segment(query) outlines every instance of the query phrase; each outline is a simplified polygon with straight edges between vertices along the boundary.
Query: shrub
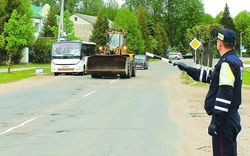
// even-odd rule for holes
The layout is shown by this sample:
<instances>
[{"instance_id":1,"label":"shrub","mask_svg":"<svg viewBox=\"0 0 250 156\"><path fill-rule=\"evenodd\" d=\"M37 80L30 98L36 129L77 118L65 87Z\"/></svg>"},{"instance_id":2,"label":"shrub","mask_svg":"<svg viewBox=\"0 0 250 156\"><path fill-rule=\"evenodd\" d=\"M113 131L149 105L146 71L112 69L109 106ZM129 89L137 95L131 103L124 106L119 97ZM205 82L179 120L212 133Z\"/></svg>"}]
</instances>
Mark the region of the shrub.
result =
<instances>
[{"instance_id":1,"label":"shrub","mask_svg":"<svg viewBox=\"0 0 250 156\"><path fill-rule=\"evenodd\" d=\"M35 42L34 45L32 52L31 50L30 52L30 61L37 63L49 63L50 61L50 53L52 45L52 43L56 41L55 39L51 38L43 37L38 38Z\"/></svg>"}]
</instances>

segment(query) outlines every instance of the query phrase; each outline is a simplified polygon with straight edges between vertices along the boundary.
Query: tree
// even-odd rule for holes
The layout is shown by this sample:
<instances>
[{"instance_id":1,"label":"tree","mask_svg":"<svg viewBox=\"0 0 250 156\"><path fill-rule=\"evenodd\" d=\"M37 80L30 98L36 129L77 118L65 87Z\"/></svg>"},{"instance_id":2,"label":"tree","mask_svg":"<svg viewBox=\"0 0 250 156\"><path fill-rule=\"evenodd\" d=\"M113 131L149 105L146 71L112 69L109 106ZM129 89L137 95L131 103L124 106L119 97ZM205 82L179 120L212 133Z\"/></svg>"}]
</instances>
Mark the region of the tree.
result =
<instances>
[{"instance_id":1,"label":"tree","mask_svg":"<svg viewBox=\"0 0 250 156\"><path fill-rule=\"evenodd\" d=\"M30 45L34 39L35 38L34 35L35 29L31 20L27 15L24 15L18 14L17 10L14 10L12 14L10 19L9 19L8 23L5 23L4 28L4 33L7 34L7 37L5 38L7 42L6 47L7 52L8 50L9 62L10 63L12 62L12 58L17 55L20 56L21 56L21 50L25 47Z\"/></svg>"},{"instance_id":2,"label":"tree","mask_svg":"<svg viewBox=\"0 0 250 156\"><path fill-rule=\"evenodd\" d=\"M105 2L105 4L103 8L101 9L101 13L102 12L106 15L109 20L113 21L119 10L119 6L117 2L114 0L107 0L109 1Z\"/></svg>"},{"instance_id":3,"label":"tree","mask_svg":"<svg viewBox=\"0 0 250 156\"><path fill-rule=\"evenodd\" d=\"M204 14L202 19L201 23L206 24L211 24L216 23L215 17L214 19L210 14Z\"/></svg>"},{"instance_id":4,"label":"tree","mask_svg":"<svg viewBox=\"0 0 250 156\"><path fill-rule=\"evenodd\" d=\"M81 0L80 2L79 0L79 4L78 2L75 10L75 12L78 12L84 14L93 15L97 15L99 11L103 8L104 4L103 0Z\"/></svg>"},{"instance_id":5,"label":"tree","mask_svg":"<svg viewBox=\"0 0 250 156\"><path fill-rule=\"evenodd\" d=\"M185 33L188 28L192 28L196 25L198 25L203 21L202 17L204 17L204 10L203 5L200 0L188 0L190 1L184 0L174 0L168 2L168 6L169 11L167 14L168 18L167 19L167 24L169 29L167 31L170 38L170 42L174 44L174 45L178 45L180 41L181 43L182 41L183 45L189 45L185 43Z\"/></svg>"},{"instance_id":6,"label":"tree","mask_svg":"<svg viewBox=\"0 0 250 156\"><path fill-rule=\"evenodd\" d=\"M161 22L157 22L159 23L156 23L155 30L155 37L157 41L158 45L157 46L157 50L156 54L163 56L167 55L166 54L167 48L169 45L169 43L167 35L164 29L164 27L162 23Z\"/></svg>"},{"instance_id":7,"label":"tree","mask_svg":"<svg viewBox=\"0 0 250 156\"><path fill-rule=\"evenodd\" d=\"M242 38L242 45L244 45L246 49L249 49L250 47L250 25L249 27L250 19L250 12L249 12L245 10L245 11L240 12L234 19L236 32L238 37L237 40L237 45L240 45L240 35Z\"/></svg>"},{"instance_id":8,"label":"tree","mask_svg":"<svg viewBox=\"0 0 250 156\"><path fill-rule=\"evenodd\" d=\"M92 35L90 37L90 41L92 41L96 43L97 45L97 47L104 46L106 45L105 30L109 28L109 24L108 20L105 15L101 12L100 12L97 17L97 19L95 23L93 24L93 28Z\"/></svg>"},{"instance_id":9,"label":"tree","mask_svg":"<svg viewBox=\"0 0 250 156\"><path fill-rule=\"evenodd\" d=\"M0 11L0 34L4 36L2 37L6 40L5 41L4 47L0 48L0 55L1 55L0 59L0 63L1 63L9 58L8 57L7 51L5 47L6 46L8 41L7 42L6 37L8 37L8 32L5 31L5 26L4 26L9 20L12 14L14 9L17 11L20 16L24 16L24 14L27 18L27 23L31 22L31 20L33 13L31 7L30 1L28 0L1 0L0 3L1 8ZM16 62L18 62L21 56L18 53L16 57L17 58ZM29 44L32 40L33 39L31 35L29 42L28 40ZM23 25L19 25L15 28L23 27ZM14 55L13 58L15 57Z\"/></svg>"},{"instance_id":10,"label":"tree","mask_svg":"<svg viewBox=\"0 0 250 156\"><path fill-rule=\"evenodd\" d=\"M140 29L136 19L135 15L131 13L129 9L123 8L121 8L118 13L114 20L113 26L116 28L120 28L125 30L126 36L126 42L129 50L135 52L135 54L139 54L144 52L144 44L141 35Z\"/></svg>"},{"instance_id":11,"label":"tree","mask_svg":"<svg viewBox=\"0 0 250 156\"><path fill-rule=\"evenodd\" d=\"M70 13L67 9L64 13L64 30L67 36L67 40L73 40L78 39L75 37L74 28L74 24L72 20L70 20Z\"/></svg>"},{"instance_id":12,"label":"tree","mask_svg":"<svg viewBox=\"0 0 250 156\"><path fill-rule=\"evenodd\" d=\"M235 29L235 25L233 19L230 14L229 8L226 2L224 10L223 15L220 21L220 24L224 26L224 28L226 28L230 29L234 31Z\"/></svg>"},{"instance_id":13,"label":"tree","mask_svg":"<svg viewBox=\"0 0 250 156\"><path fill-rule=\"evenodd\" d=\"M58 32L58 25L57 21L55 8L51 7L49 12L48 17L44 25L42 35L44 37L56 37Z\"/></svg>"},{"instance_id":14,"label":"tree","mask_svg":"<svg viewBox=\"0 0 250 156\"><path fill-rule=\"evenodd\" d=\"M150 35L150 31L148 26L149 22L148 23L146 8L142 6L136 11L136 13L137 21L139 25L140 30L142 35L142 39L144 40L145 49L143 50L146 51L152 52L153 50L152 46L151 45Z\"/></svg>"}]
</instances>

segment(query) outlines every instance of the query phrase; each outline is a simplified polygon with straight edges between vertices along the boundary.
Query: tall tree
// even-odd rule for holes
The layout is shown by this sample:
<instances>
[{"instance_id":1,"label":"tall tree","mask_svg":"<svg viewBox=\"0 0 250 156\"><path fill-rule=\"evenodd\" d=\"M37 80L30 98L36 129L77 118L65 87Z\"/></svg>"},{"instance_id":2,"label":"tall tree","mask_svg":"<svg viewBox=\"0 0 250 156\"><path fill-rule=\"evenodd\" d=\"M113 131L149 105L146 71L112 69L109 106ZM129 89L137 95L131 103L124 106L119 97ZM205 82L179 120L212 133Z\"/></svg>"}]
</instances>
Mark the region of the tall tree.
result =
<instances>
[{"instance_id":1,"label":"tall tree","mask_svg":"<svg viewBox=\"0 0 250 156\"><path fill-rule=\"evenodd\" d=\"M144 48L144 44L141 35L140 29L135 16L134 14L130 12L130 10L125 8L121 8L115 18L113 25L116 28L121 28L125 30L126 36L126 41L128 48L130 51L134 51L137 54L143 53Z\"/></svg>"},{"instance_id":2,"label":"tall tree","mask_svg":"<svg viewBox=\"0 0 250 156\"><path fill-rule=\"evenodd\" d=\"M67 9L64 13L64 29L67 36L67 40L73 40L78 39L75 37L74 28L74 23L71 19L70 21L70 13Z\"/></svg>"},{"instance_id":3,"label":"tall tree","mask_svg":"<svg viewBox=\"0 0 250 156\"><path fill-rule=\"evenodd\" d=\"M167 48L169 45L169 43L167 35L165 31L163 23L159 22L157 24L156 22L155 29L155 37L158 43L156 54L163 56L167 55L166 54Z\"/></svg>"},{"instance_id":4,"label":"tall tree","mask_svg":"<svg viewBox=\"0 0 250 156\"><path fill-rule=\"evenodd\" d=\"M35 29L31 20L27 15L24 15L18 14L17 10L14 10L12 14L10 19L9 19L8 23L5 23L4 28L4 33L7 34L6 41L7 41L6 48L7 52L8 51L9 61L11 64L13 56L21 56L21 51L24 47L29 46L34 39L35 38L34 35Z\"/></svg>"},{"instance_id":5,"label":"tall tree","mask_svg":"<svg viewBox=\"0 0 250 156\"><path fill-rule=\"evenodd\" d=\"M9 37L9 33L5 30L5 23L8 23L14 10L16 10L18 15L21 17L25 15L27 19L26 22L27 23L31 23L30 22L33 24L31 20L33 13L32 8L31 10L31 5L29 0L1 0L0 2L1 6L0 13L0 35L3 35L4 38L6 43L4 45L6 46L8 44L8 40L5 38ZM4 61L2 59L7 59L7 52L5 47L1 49L0 50L1 59L0 61L0 62ZM28 43L31 43L32 39L33 39L32 36L31 37L27 39ZM23 27L25 25L19 25L15 28ZM16 58L19 59L21 57L19 56ZM30 30L33 30L31 27ZM27 25L30 26L29 24ZM20 60L16 60L18 61Z\"/></svg>"},{"instance_id":6,"label":"tall tree","mask_svg":"<svg viewBox=\"0 0 250 156\"><path fill-rule=\"evenodd\" d=\"M233 19L230 14L229 8L227 4L226 2L224 10L223 15L220 21L220 24L224 26L224 28L229 28L227 29L235 30L235 25Z\"/></svg>"},{"instance_id":7,"label":"tall tree","mask_svg":"<svg viewBox=\"0 0 250 156\"><path fill-rule=\"evenodd\" d=\"M105 30L109 28L109 23L107 17L101 12L100 12L97 17L97 19L95 23L93 24L93 28L92 35L90 37L90 41L92 41L96 43L98 47L103 46L105 46L106 45Z\"/></svg>"},{"instance_id":8,"label":"tall tree","mask_svg":"<svg viewBox=\"0 0 250 156\"><path fill-rule=\"evenodd\" d=\"M136 15L139 26L142 36L142 38L144 41L145 48L144 51L147 51L152 52L153 50L152 45L151 47L150 32L148 26L148 22L146 8L144 6L140 6L140 8L136 11Z\"/></svg>"},{"instance_id":9,"label":"tall tree","mask_svg":"<svg viewBox=\"0 0 250 156\"><path fill-rule=\"evenodd\" d=\"M44 37L56 37L56 36L58 32L58 25L57 21L55 8L51 7L48 15L48 18L47 18L45 23L44 24L42 35Z\"/></svg>"},{"instance_id":10,"label":"tall tree","mask_svg":"<svg viewBox=\"0 0 250 156\"><path fill-rule=\"evenodd\" d=\"M242 40L242 45L244 45L246 49L249 49L250 47L250 25L249 27L250 19L250 12L249 12L245 10L245 11L240 12L234 19L236 31L238 37L237 40L238 46Z\"/></svg>"},{"instance_id":11,"label":"tall tree","mask_svg":"<svg viewBox=\"0 0 250 156\"><path fill-rule=\"evenodd\" d=\"M114 0L108 0L108 1L103 4L105 4L104 6L101 10L101 12L102 12L106 15L109 20L113 21L119 10L119 6L117 2Z\"/></svg>"},{"instance_id":12,"label":"tall tree","mask_svg":"<svg viewBox=\"0 0 250 156\"><path fill-rule=\"evenodd\" d=\"M99 11L103 8L104 4L103 0L80 0L78 4L77 2L76 10L74 11L84 14L93 15L97 15Z\"/></svg>"},{"instance_id":13,"label":"tall tree","mask_svg":"<svg viewBox=\"0 0 250 156\"><path fill-rule=\"evenodd\" d=\"M166 25L168 26L168 30L167 31L170 38L170 42L175 45L178 45L181 41L184 45L185 43L185 33L188 28L191 28L201 23L203 19L202 18L204 14L204 10L203 5L200 0L173 0L168 2L168 8Z\"/></svg>"}]
</instances>

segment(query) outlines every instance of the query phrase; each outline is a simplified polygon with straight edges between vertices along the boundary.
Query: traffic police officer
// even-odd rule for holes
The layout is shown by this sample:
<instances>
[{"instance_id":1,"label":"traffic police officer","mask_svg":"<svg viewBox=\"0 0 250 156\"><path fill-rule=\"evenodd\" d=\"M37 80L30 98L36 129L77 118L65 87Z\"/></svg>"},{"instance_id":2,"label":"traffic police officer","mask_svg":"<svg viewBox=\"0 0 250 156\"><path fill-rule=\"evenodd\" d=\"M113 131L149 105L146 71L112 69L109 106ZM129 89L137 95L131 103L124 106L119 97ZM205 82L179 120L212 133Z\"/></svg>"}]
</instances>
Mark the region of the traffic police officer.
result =
<instances>
[{"instance_id":1,"label":"traffic police officer","mask_svg":"<svg viewBox=\"0 0 250 156\"><path fill-rule=\"evenodd\" d=\"M186 71L188 75L194 79L194 80L199 81L206 83L210 83L210 87L206 97L204 107L208 115L212 116L210 124L208 128L208 133L212 136L213 152L213 156L237 156L237 143L236 138L241 129L240 118L238 111L241 101L242 76L243 74L243 64L242 62L235 53L236 35L232 30L227 29L223 28L218 34L217 41L217 48L221 56L220 60L218 62L215 66L213 71L210 70L198 69L188 66L182 62L177 62L173 65L177 65L180 70Z\"/></svg>"}]
</instances>

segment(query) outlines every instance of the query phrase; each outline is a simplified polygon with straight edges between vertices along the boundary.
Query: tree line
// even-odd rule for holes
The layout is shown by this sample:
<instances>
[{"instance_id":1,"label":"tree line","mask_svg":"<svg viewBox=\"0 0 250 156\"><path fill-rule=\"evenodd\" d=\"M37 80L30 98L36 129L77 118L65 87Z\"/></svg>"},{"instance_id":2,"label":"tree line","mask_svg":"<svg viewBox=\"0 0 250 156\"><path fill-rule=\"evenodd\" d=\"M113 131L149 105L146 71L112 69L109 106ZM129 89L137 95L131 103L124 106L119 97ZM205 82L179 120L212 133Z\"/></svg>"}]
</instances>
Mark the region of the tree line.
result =
<instances>
[{"instance_id":1,"label":"tree line","mask_svg":"<svg viewBox=\"0 0 250 156\"><path fill-rule=\"evenodd\" d=\"M113 21L113 27L125 29L127 42L129 48L139 54L145 53L147 51L163 56L169 52L176 50L193 52L189 45L190 41L195 38L202 42L202 46L198 50L201 57L200 62L203 58L207 64L206 58L210 58L217 54L213 40L216 36L219 30L224 27L232 29L236 32L238 37L237 44L237 50L239 53L240 41L240 36L242 36L242 43L246 49L250 49L250 27L248 24L250 20L250 13L247 11L243 11L233 18L230 14L229 8L227 4L217 16L213 17L209 14L205 13L204 9L204 5L201 0L128 0L121 6L114 0L64 0L65 18L67 26L66 32L70 39L75 39L73 28L73 24L69 19L70 15L74 13L79 13L97 16L97 20L95 24L90 40L95 42L100 46L105 44L103 37L104 29L108 28L107 19ZM56 40L50 40L57 36L58 30L58 25L54 16L59 14L60 8L61 0L6 0L0 2L0 58L0 63L8 60L18 62L22 56L20 52L23 47L30 47L35 61L40 62L49 60L40 59L48 55L50 43ZM33 38L35 30L33 26L31 4L38 6L44 6L46 3L50 5L51 9L43 30L38 39ZM39 44L45 46L39 48ZM245 54L243 55L249 55L249 52Z\"/></svg>"}]
</instances>

